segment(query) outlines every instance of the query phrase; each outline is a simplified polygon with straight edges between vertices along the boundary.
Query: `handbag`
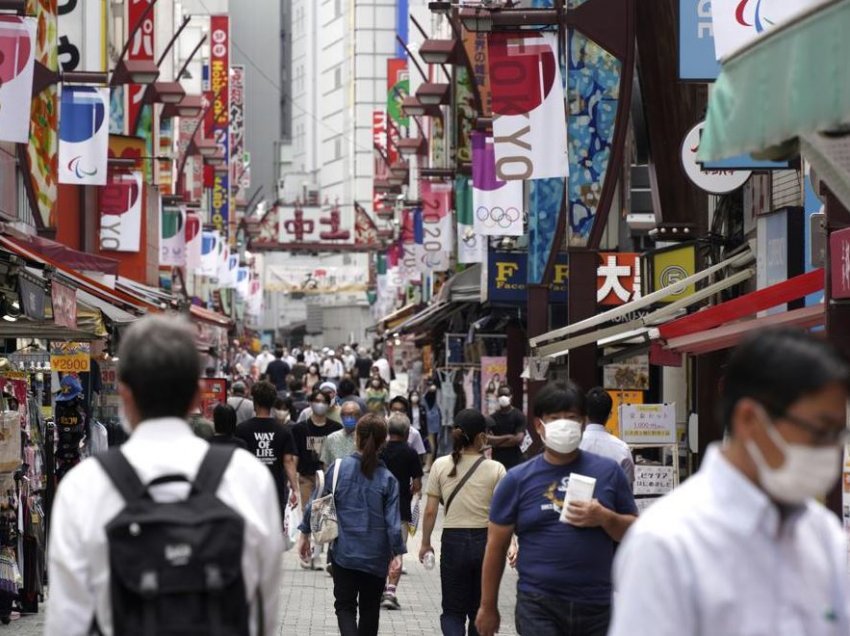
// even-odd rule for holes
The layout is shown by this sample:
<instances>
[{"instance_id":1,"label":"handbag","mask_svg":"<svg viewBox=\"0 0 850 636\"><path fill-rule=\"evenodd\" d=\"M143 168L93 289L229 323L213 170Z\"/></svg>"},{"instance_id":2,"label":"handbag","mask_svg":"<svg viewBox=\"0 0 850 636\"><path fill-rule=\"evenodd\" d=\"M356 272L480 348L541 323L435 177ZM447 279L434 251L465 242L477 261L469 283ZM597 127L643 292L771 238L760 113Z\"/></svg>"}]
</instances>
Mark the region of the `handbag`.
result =
<instances>
[{"instance_id":1,"label":"handbag","mask_svg":"<svg viewBox=\"0 0 850 636\"><path fill-rule=\"evenodd\" d=\"M335 504L335 491L341 466L341 459L337 459L334 464L334 473L331 492L327 495L315 499L311 505L310 527L313 541L317 544L323 544L333 542L338 536L338 522Z\"/></svg>"}]
</instances>

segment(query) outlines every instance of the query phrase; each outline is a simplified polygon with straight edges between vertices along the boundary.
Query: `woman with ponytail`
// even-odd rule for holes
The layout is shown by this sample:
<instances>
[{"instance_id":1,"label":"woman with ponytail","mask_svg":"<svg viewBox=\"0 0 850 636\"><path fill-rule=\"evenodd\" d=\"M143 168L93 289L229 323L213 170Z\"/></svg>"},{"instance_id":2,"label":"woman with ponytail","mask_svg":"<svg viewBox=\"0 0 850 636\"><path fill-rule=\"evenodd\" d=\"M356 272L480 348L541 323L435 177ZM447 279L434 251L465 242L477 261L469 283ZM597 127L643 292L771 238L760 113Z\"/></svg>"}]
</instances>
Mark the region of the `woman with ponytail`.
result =
<instances>
[{"instance_id":1,"label":"woman with ponytail","mask_svg":"<svg viewBox=\"0 0 850 636\"><path fill-rule=\"evenodd\" d=\"M380 459L380 453L387 439L388 431L384 418L375 414L367 414L358 421L355 429L357 452L328 467L324 490L316 496L325 496L332 492L335 470L340 469L334 496L338 526L338 538L330 544L330 559L334 584L335 607L340 634L344 636L372 636L378 633L381 600L387 575L401 570L401 557L406 551L401 532L398 483ZM299 546L302 559L310 558L310 508L308 504L300 529L302 533ZM358 627L358 605L360 618Z\"/></svg>"},{"instance_id":2,"label":"woman with ponytail","mask_svg":"<svg viewBox=\"0 0 850 636\"><path fill-rule=\"evenodd\" d=\"M454 417L453 451L450 455L437 459L431 468L427 488L428 499L423 519L422 546L419 559L423 562L432 550L431 539L439 506L443 504L445 512L441 542L440 568L442 592L442 608L441 623L442 633L447 636L477 635L474 624L480 601L482 564L486 545L490 503L496 486L506 473L502 464L485 458L482 451L487 439L485 416L473 409L464 409Z\"/></svg>"}]
</instances>

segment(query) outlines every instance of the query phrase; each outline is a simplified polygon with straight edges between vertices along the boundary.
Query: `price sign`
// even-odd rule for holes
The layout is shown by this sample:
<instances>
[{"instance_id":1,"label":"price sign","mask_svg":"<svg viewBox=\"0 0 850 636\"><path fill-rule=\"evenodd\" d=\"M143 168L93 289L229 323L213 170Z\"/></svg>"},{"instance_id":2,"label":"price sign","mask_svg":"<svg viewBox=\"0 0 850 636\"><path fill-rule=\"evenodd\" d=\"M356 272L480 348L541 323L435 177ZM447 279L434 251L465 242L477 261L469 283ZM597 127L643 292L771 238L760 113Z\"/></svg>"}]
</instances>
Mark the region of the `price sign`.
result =
<instances>
[{"instance_id":1,"label":"price sign","mask_svg":"<svg viewBox=\"0 0 850 636\"><path fill-rule=\"evenodd\" d=\"M657 445L673 444L677 442L676 415L675 404L648 404L644 405L621 405L619 412L621 439L628 444Z\"/></svg>"},{"instance_id":2,"label":"price sign","mask_svg":"<svg viewBox=\"0 0 850 636\"><path fill-rule=\"evenodd\" d=\"M634 495L662 495L672 490L675 486L675 475L673 466L655 466L635 465Z\"/></svg>"},{"instance_id":3,"label":"price sign","mask_svg":"<svg viewBox=\"0 0 850 636\"><path fill-rule=\"evenodd\" d=\"M51 347L51 354L50 359L52 370L57 372L66 373L86 373L90 371L91 361L91 352L89 343L76 342L67 342L63 343L53 343Z\"/></svg>"}]
</instances>

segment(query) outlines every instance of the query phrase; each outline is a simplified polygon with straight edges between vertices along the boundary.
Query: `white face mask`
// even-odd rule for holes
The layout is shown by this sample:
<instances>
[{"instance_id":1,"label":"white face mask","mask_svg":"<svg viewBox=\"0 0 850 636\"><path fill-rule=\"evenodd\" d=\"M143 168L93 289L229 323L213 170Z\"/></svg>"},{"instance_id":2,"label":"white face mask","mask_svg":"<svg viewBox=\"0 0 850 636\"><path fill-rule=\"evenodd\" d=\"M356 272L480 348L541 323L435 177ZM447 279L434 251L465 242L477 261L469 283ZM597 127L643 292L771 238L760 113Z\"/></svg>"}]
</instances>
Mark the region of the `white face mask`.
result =
<instances>
[{"instance_id":1,"label":"white face mask","mask_svg":"<svg viewBox=\"0 0 850 636\"><path fill-rule=\"evenodd\" d=\"M498 403L500 407L505 408L509 407L511 404L511 397L509 396L504 395L498 397Z\"/></svg>"},{"instance_id":2,"label":"white face mask","mask_svg":"<svg viewBox=\"0 0 850 636\"><path fill-rule=\"evenodd\" d=\"M568 454L573 452L578 449L582 438L582 423L572 420L563 419L550 422L544 424L544 443L546 447L555 452L563 454Z\"/></svg>"},{"instance_id":3,"label":"white face mask","mask_svg":"<svg viewBox=\"0 0 850 636\"><path fill-rule=\"evenodd\" d=\"M326 414L328 410L328 405L322 402L312 404L312 412L317 415L322 416Z\"/></svg>"},{"instance_id":4,"label":"white face mask","mask_svg":"<svg viewBox=\"0 0 850 636\"><path fill-rule=\"evenodd\" d=\"M778 502L790 505L800 505L808 499L824 496L840 477L842 449L838 446L814 447L787 442L772 424L765 424L767 432L773 442L783 453L785 460L783 464L777 468L770 468L757 444L752 440L746 441L746 447L758 470L759 482L768 495Z\"/></svg>"}]
</instances>

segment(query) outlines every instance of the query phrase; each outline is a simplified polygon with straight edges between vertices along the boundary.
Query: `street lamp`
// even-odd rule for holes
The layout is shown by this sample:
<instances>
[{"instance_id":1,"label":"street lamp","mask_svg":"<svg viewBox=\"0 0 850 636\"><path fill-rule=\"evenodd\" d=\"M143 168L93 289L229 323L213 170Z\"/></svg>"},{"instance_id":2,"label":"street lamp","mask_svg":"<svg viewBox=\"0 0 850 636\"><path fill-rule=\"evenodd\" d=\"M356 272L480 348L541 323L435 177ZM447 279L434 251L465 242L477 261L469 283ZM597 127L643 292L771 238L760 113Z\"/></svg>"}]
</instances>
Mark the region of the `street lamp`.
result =
<instances>
[{"instance_id":1,"label":"street lamp","mask_svg":"<svg viewBox=\"0 0 850 636\"><path fill-rule=\"evenodd\" d=\"M427 140L423 137L411 137L407 138L402 138L397 141L397 149L401 155L407 157L416 155L421 156L427 155L428 148Z\"/></svg>"},{"instance_id":2,"label":"street lamp","mask_svg":"<svg viewBox=\"0 0 850 636\"><path fill-rule=\"evenodd\" d=\"M450 100L450 85L447 83L435 83L427 82L420 85L416 92L416 97L420 103L426 106L437 106L449 104Z\"/></svg>"},{"instance_id":3,"label":"street lamp","mask_svg":"<svg viewBox=\"0 0 850 636\"><path fill-rule=\"evenodd\" d=\"M475 7L475 8L460 8L459 18L464 27L470 32L492 32L498 30L508 30L515 31L521 28L556 27L563 22L560 11L556 9L534 9L512 8L505 10L498 8Z\"/></svg>"},{"instance_id":4,"label":"street lamp","mask_svg":"<svg viewBox=\"0 0 850 636\"><path fill-rule=\"evenodd\" d=\"M427 64L456 64L460 63L460 57L459 50L461 45L458 39L429 39L424 40L419 49L419 55Z\"/></svg>"},{"instance_id":5,"label":"street lamp","mask_svg":"<svg viewBox=\"0 0 850 636\"><path fill-rule=\"evenodd\" d=\"M203 97L196 95L185 95L179 103L175 104L166 104L161 114L161 118L168 119L178 116L188 118L197 118L203 109Z\"/></svg>"}]
</instances>

